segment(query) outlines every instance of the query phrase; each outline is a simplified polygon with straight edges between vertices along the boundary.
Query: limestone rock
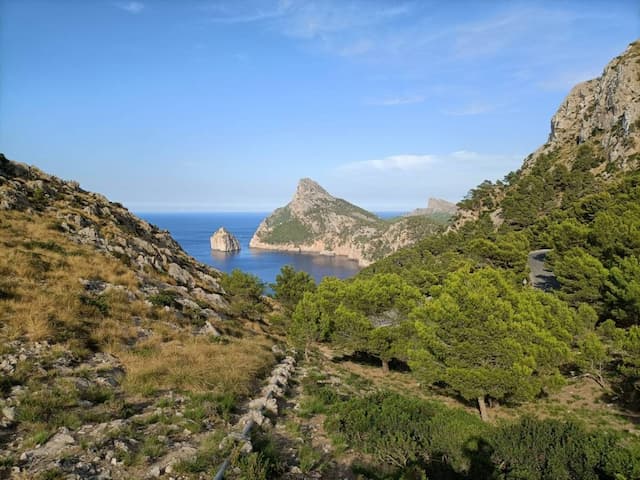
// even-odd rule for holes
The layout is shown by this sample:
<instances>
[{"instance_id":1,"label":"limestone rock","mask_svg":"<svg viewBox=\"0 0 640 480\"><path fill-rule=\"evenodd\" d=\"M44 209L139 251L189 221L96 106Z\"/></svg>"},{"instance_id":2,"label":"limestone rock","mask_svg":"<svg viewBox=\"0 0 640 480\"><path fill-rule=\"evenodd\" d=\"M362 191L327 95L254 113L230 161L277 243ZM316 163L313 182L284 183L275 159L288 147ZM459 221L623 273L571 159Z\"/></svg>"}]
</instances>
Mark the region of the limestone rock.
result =
<instances>
[{"instance_id":1,"label":"limestone rock","mask_svg":"<svg viewBox=\"0 0 640 480\"><path fill-rule=\"evenodd\" d=\"M346 256L364 266L420 239L429 234L438 231L440 227L427 219L415 219L399 218L387 221L365 210L342 199L334 197L313 180L306 178L300 180L291 202L285 206L277 209L261 223L251 240L250 247L272 250Z\"/></svg>"},{"instance_id":2,"label":"limestone rock","mask_svg":"<svg viewBox=\"0 0 640 480\"><path fill-rule=\"evenodd\" d=\"M175 263L171 263L168 267L168 272L169 276L173 278L179 285L192 286L194 285L194 280L192 276L184 269Z\"/></svg>"},{"instance_id":3,"label":"limestone rock","mask_svg":"<svg viewBox=\"0 0 640 480\"><path fill-rule=\"evenodd\" d=\"M212 250L220 251L225 252L235 252L240 250L240 244L236 237L228 231L223 227L220 227L210 238L210 245Z\"/></svg>"},{"instance_id":4,"label":"limestone rock","mask_svg":"<svg viewBox=\"0 0 640 480\"><path fill-rule=\"evenodd\" d=\"M559 144L579 144L591 137L600 136L600 142L610 161L614 162L621 161L623 169L628 170L634 166L625 164L624 158L640 151L640 63L640 42L635 42L620 56L611 61L605 68L600 77L576 85L565 99L552 119L547 150Z\"/></svg>"},{"instance_id":5,"label":"limestone rock","mask_svg":"<svg viewBox=\"0 0 640 480\"><path fill-rule=\"evenodd\" d=\"M580 148L586 143L597 162L588 169L598 181L615 181L620 175L640 168L640 41L634 41L623 54L613 59L604 69L601 76L574 86L551 119L551 128L547 142L526 158L521 168L515 173L517 178L528 176L538 162L552 162L549 168L554 169L560 166L571 171ZM485 193L491 198L491 202L460 211L457 220L450 228L456 230L469 221L477 220L484 213L488 213L496 228L502 224L502 199L509 193L509 185L498 184Z\"/></svg>"}]
</instances>

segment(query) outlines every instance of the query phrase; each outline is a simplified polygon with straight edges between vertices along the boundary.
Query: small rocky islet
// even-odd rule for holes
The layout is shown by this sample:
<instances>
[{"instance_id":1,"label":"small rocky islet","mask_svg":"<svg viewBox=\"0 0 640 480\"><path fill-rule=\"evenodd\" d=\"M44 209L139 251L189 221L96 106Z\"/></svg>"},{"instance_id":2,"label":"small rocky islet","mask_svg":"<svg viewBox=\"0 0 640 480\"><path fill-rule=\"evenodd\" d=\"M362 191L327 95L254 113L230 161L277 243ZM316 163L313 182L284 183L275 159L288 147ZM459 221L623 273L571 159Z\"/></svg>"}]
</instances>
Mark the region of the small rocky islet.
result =
<instances>
[{"instance_id":1,"label":"small rocky islet","mask_svg":"<svg viewBox=\"0 0 640 480\"><path fill-rule=\"evenodd\" d=\"M235 252L240 251L241 247L239 242L237 238L231 233L223 227L220 227L210 238L210 242L211 250L225 252Z\"/></svg>"}]
</instances>

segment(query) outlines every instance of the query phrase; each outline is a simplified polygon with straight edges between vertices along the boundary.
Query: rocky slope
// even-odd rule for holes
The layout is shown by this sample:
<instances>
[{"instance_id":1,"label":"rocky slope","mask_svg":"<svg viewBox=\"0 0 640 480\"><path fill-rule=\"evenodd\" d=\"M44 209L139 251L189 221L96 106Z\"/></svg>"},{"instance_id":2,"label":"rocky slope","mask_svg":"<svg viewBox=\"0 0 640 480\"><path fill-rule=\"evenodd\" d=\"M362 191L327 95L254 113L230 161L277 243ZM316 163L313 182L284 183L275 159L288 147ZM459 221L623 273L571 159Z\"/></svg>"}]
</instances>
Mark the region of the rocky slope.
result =
<instances>
[{"instance_id":1,"label":"rocky slope","mask_svg":"<svg viewBox=\"0 0 640 480\"><path fill-rule=\"evenodd\" d=\"M220 251L225 252L235 252L240 250L240 244L236 237L225 229L224 227L220 227L210 238L210 246L212 250Z\"/></svg>"},{"instance_id":2,"label":"rocky slope","mask_svg":"<svg viewBox=\"0 0 640 480\"><path fill-rule=\"evenodd\" d=\"M458 228L468 221L478 219L483 214L489 214L496 227L511 220L510 210L514 210L513 203L518 201L517 189L532 188L533 178L548 174L546 180L555 192L549 194L553 201L548 198L546 209L561 204L566 186L561 184L580 178L593 185L599 182L610 182L625 172L636 170L640 167L640 42L636 41L629 46L626 51L608 64L600 77L576 85L564 100L551 120L551 131L547 142L526 158L521 169L508 175L503 182L483 184L471 191L467 199L459 204L462 208L452 228Z\"/></svg>"},{"instance_id":3,"label":"rocky slope","mask_svg":"<svg viewBox=\"0 0 640 480\"><path fill-rule=\"evenodd\" d=\"M398 249L437 231L441 228L441 223L425 217L408 217L387 221L342 199L336 198L311 179L301 179L294 196L289 204L276 210L261 223L251 240L250 247L273 250L314 253L326 255L341 255L357 261L364 266Z\"/></svg>"},{"instance_id":4,"label":"rocky slope","mask_svg":"<svg viewBox=\"0 0 640 480\"><path fill-rule=\"evenodd\" d=\"M221 286L222 274L188 256L168 233L136 217L119 204L29 166L10 161L0 154L0 479L67 478L71 479L202 478L222 456L217 444L229 432L242 396L250 394L277 359L271 349L272 342L258 326L231 314L234 300Z\"/></svg>"}]
</instances>

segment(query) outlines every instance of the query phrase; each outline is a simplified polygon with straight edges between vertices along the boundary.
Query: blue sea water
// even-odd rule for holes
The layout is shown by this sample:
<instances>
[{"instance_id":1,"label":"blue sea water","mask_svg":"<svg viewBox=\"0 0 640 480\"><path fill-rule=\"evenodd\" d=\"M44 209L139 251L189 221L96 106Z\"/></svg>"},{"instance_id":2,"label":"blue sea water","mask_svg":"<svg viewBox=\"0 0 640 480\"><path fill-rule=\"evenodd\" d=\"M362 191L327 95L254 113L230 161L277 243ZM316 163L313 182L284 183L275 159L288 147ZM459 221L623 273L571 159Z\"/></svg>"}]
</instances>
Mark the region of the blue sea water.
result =
<instances>
[{"instance_id":1,"label":"blue sea water","mask_svg":"<svg viewBox=\"0 0 640 480\"><path fill-rule=\"evenodd\" d=\"M249 242L253 234L268 213L214 213L138 213L139 216L162 229L168 230L185 251L198 260L225 272L230 272L236 268L255 275L265 282L270 283L274 282L276 276L284 265L292 265L295 269L306 271L318 281L327 276L334 276L340 278L347 278L356 274L361 269L356 262L343 257L296 253L274 252L249 248ZM214 252L210 250L209 238L221 225L237 237L241 245L240 252L232 253ZM398 214L386 212L379 215L388 218Z\"/></svg>"}]
</instances>

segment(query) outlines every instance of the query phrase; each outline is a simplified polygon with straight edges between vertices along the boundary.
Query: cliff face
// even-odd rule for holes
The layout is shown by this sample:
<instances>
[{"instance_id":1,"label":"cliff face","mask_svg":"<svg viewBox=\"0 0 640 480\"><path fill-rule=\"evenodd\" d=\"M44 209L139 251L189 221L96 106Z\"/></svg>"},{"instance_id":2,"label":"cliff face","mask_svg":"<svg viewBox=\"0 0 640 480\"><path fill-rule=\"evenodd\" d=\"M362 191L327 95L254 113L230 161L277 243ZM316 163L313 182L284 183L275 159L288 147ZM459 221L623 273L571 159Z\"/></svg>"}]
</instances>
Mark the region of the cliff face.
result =
<instances>
[{"instance_id":1,"label":"cliff face","mask_svg":"<svg viewBox=\"0 0 640 480\"><path fill-rule=\"evenodd\" d=\"M210 238L210 245L212 250L220 251L225 252L235 252L241 250L240 244L236 237L225 229L224 227L220 227Z\"/></svg>"},{"instance_id":2,"label":"cliff face","mask_svg":"<svg viewBox=\"0 0 640 480\"><path fill-rule=\"evenodd\" d=\"M302 179L299 183L293 198L289 204L276 210L261 223L251 240L249 247L285 251L315 253L329 255L341 255L357 261L364 266L439 229L439 225L426 218L405 218L386 221L369 212L346 201L332 196L323 188L311 179Z\"/></svg>"},{"instance_id":3,"label":"cliff face","mask_svg":"<svg viewBox=\"0 0 640 480\"><path fill-rule=\"evenodd\" d=\"M640 42L630 45L626 51L607 65L600 77L577 85L571 91L551 120L551 130L548 142L539 152L548 151L559 146L569 144L581 144L593 138L599 143L606 154L608 160L615 163L624 170L636 167L638 162L629 162L629 157L638 152L640 147Z\"/></svg>"},{"instance_id":4,"label":"cliff face","mask_svg":"<svg viewBox=\"0 0 640 480\"><path fill-rule=\"evenodd\" d=\"M537 188L545 204L536 207L539 214L561 205L567 198L566 191L580 191L573 183L579 178L583 183L591 185L613 181L621 174L640 168L640 42L636 41L629 46L626 51L608 64L600 77L576 85L564 100L551 120L551 131L547 142L526 158L521 168L506 177L504 182L482 184L470 192L470 196L459 204L461 208L456 221L451 228L456 229L466 222L476 220L484 213L488 213L495 226L511 221L509 213L526 207L517 205L519 197L518 190ZM532 184L535 178L543 178L546 183L547 191ZM588 193L588 189L583 189L582 193Z\"/></svg>"}]
</instances>

